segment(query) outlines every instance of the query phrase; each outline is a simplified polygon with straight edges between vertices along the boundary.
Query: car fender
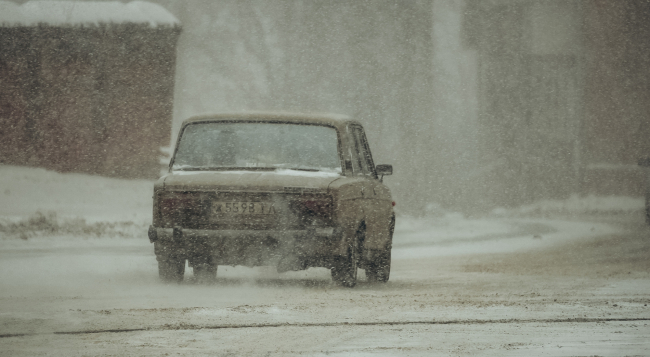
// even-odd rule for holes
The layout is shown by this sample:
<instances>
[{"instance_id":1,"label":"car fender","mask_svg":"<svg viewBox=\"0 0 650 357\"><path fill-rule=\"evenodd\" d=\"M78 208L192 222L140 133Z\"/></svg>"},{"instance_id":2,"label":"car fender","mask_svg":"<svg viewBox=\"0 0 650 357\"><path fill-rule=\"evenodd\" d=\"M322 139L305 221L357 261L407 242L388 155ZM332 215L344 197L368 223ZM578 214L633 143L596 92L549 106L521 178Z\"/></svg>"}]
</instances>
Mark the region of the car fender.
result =
<instances>
[{"instance_id":1,"label":"car fender","mask_svg":"<svg viewBox=\"0 0 650 357\"><path fill-rule=\"evenodd\" d=\"M355 236L358 228L364 220L365 214L363 207L363 197L362 188L363 180L353 177L344 177L332 182L329 187L330 192L334 199L334 210L335 214L334 219L338 232L338 243L336 243L332 253L334 255L343 255L347 254L348 248Z\"/></svg>"},{"instance_id":2,"label":"car fender","mask_svg":"<svg viewBox=\"0 0 650 357\"><path fill-rule=\"evenodd\" d=\"M392 242L391 225L391 221L394 216L391 201L377 200L372 200L370 204L372 206L365 215L366 231L364 246L365 249L383 250L389 248Z\"/></svg>"}]
</instances>

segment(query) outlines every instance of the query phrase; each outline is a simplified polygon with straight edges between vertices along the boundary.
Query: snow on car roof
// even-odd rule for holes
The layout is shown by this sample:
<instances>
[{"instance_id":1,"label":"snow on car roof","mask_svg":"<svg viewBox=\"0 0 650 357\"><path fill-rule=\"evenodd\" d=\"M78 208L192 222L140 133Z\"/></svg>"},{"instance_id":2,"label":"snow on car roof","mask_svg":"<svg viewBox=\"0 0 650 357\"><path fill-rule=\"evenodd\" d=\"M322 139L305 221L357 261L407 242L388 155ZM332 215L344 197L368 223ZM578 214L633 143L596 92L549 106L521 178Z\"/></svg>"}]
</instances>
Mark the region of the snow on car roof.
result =
<instances>
[{"instance_id":1,"label":"snow on car roof","mask_svg":"<svg viewBox=\"0 0 650 357\"><path fill-rule=\"evenodd\" d=\"M347 116L339 114L323 113L304 113L282 112L241 112L237 113L229 113L207 114L200 115L189 118L184 121L183 125L196 122L215 121L229 121L233 120L238 121L245 121L252 120L299 123L328 124L337 126L349 122L356 122Z\"/></svg>"},{"instance_id":2,"label":"snow on car roof","mask_svg":"<svg viewBox=\"0 0 650 357\"><path fill-rule=\"evenodd\" d=\"M47 25L60 27L65 26L98 26L102 24L121 24L126 23L147 24L151 27L180 25L179 21L172 14L162 7L156 4L144 1L133 1L127 4L116 1L94 1L90 2L68 1L30 1L20 5L7 1L0 1L0 27L26 27L40 25Z\"/></svg>"}]
</instances>

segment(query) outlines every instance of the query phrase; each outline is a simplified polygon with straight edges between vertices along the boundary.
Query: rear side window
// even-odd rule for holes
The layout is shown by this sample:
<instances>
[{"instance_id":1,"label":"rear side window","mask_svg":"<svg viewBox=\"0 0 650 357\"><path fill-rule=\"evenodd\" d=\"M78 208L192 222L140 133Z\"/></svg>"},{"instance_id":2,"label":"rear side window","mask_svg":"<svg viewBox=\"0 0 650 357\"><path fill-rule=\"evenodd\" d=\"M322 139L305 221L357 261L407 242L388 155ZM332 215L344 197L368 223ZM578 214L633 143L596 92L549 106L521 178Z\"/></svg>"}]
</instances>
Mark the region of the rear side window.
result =
<instances>
[{"instance_id":1,"label":"rear side window","mask_svg":"<svg viewBox=\"0 0 650 357\"><path fill-rule=\"evenodd\" d=\"M352 129L354 139L354 143L355 147L357 153L356 158L363 174L365 175L369 175L375 178L377 177L374 170L374 165L369 148L365 134L362 128L358 126L353 126Z\"/></svg>"}]
</instances>

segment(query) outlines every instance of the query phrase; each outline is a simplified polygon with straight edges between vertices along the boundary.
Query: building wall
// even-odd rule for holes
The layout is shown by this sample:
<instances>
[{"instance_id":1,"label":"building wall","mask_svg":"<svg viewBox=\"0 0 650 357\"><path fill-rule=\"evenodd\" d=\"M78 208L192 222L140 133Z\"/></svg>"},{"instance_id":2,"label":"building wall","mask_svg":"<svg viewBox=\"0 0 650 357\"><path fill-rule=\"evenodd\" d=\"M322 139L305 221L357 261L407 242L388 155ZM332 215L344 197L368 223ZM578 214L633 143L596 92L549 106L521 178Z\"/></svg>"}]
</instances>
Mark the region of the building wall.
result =
<instances>
[{"instance_id":1,"label":"building wall","mask_svg":"<svg viewBox=\"0 0 650 357\"><path fill-rule=\"evenodd\" d=\"M30 125L28 115L30 102L27 96L29 84L29 70L27 62L18 59L28 57L26 42L29 37L29 31L22 29L14 29L0 28L0 162L11 164L26 164L32 155L30 143Z\"/></svg>"},{"instance_id":2,"label":"building wall","mask_svg":"<svg viewBox=\"0 0 650 357\"><path fill-rule=\"evenodd\" d=\"M468 2L465 20L465 34L467 45L478 50L479 84L479 123L481 127L483 155L481 161L485 168L486 192L493 202L508 205L546 198L563 198L574 193L609 195L641 195L644 175L634 164L641 154L648 153L649 107L648 39L649 1L542 1L536 0L494 1Z\"/></svg>"},{"instance_id":3,"label":"building wall","mask_svg":"<svg viewBox=\"0 0 650 357\"><path fill-rule=\"evenodd\" d=\"M590 1L585 10L585 70L587 74L585 81L585 108L583 142L585 157L585 173L583 185L586 192L601 192L607 194L618 194L639 195L644 191L643 174L636 165L639 158L650 155L650 1Z\"/></svg>"},{"instance_id":4,"label":"building wall","mask_svg":"<svg viewBox=\"0 0 650 357\"><path fill-rule=\"evenodd\" d=\"M169 145L171 131L176 42L179 28L152 28L136 25L115 25L100 27L68 27L0 28L1 43L11 43L14 47L4 47L0 69L3 91L9 94L0 96L0 120L5 128L0 134L2 149L1 163L38 166L61 171L82 172L121 177L156 177L160 172L159 147Z\"/></svg>"},{"instance_id":5,"label":"building wall","mask_svg":"<svg viewBox=\"0 0 650 357\"><path fill-rule=\"evenodd\" d=\"M465 20L465 34L467 46L477 49L479 94L478 123L480 127L481 164L483 168L484 193L492 203L503 205L516 204L543 198L560 198L568 195L577 188L579 160L578 142L581 113L583 71L581 59L581 3L577 1L493 1L489 2L468 2Z\"/></svg>"}]
</instances>

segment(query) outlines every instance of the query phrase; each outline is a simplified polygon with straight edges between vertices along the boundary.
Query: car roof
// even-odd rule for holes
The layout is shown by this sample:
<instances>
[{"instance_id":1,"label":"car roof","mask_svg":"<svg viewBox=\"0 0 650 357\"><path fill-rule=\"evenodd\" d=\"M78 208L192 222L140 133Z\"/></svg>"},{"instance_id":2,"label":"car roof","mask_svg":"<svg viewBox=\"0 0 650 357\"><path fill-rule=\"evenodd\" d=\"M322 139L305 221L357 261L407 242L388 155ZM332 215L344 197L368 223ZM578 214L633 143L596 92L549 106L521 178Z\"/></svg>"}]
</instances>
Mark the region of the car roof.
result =
<instances>
[{"instance_id":1,"label":"car roof","mask_svg":"<svg viewBox=\"0 0 650 357\"><path fill-rule=\"evenodd\" d=\"M259 122L289 123L333 126L342 130L347 124L353 123L358 124L360 123L347 116L338 114L318 113L303 113L281 112L239 112L237 113L228 113L206 114L191 117L183 121L183 127L189 124L200 122L220 122L224 121L231 122L248 122L252 121Z\"/></svg>"}]
</instances>

